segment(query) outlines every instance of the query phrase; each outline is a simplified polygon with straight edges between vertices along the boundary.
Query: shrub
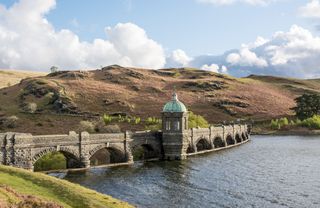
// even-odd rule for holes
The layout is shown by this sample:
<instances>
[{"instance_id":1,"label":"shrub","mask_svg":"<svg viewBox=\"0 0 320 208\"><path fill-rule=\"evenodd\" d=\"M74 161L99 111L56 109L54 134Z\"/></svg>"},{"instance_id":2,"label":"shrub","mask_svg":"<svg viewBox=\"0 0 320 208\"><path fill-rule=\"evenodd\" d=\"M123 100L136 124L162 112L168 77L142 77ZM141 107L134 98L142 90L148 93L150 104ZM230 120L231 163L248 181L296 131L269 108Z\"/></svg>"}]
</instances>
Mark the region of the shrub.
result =
<instances>
[{"instance_id":1,"label":"shrub","mask_svg":"<svg viewBox=\"0 0 320 208\"><path fill-rule=\"evenodd\" d=\"M289 123L288 119L285 117L283 119L282 117L279 121L280 126L287 126Z\"/></svg>"},{"instance_id":2,"label":"shrub","mask_svg":"<svg viewBox=\"0 0 320 208\"><path fill-rule=\"evenodd\" d=\"M206 119L203 117L199 115L197 115L190 111L189 113L189 117L188 122L189 128L194 128L198 127L203 128L208 128L209 126L209 125Z\"/></svg>"},{"instance_id":3,"label":"shrub","mask_svg":"<svg viewBox=\"0 0 320 208\"><path fill-rule=\"evenodd\" d=\"M79 130L82 131L86 131L90 133L94 133L95 131L95 126L92 122L88 121L81 121L79 125Z\"/></svg>"},{"instance_id":4,"label":"shrub","mask_svg":"<svg viewBox=\"0 0 320 208\"><path fill-rule=\"evenodd\" d=\"M145 122L146 122L147 125L153 125L160 124L162 122L161 119L159 119L155 117L148 117Z\"/></svg>"},{"instance_id":5,"label":"shrub","mask_svg":"<svg viewBox=\"0 0 320 208\"><path fill-rule=\"evenodd\" d=\"M17 123L19 119L18 117L13 115L14 116L7 117L5 120L5 126L9 128L13 128L17 127Z\"/></svg>"},{"instance_id":6,"label":"shrub","mask_svg":"<svg viewBox=\"0 0 320 208\"><path fill-rule=\"evenodd\" d=\"M112 116L104 114L103 119L103 120L106 125L112 122L113 119Z\"/></svg>"},{"instance_id":7,"label":"shrub","mask_svg":"<svg viewBox=\"0 0 320 208\"><path fill-rule=\"evenodd\" d=\"M28 103L26 107L26 111L30 113L35 113L37 110L37 104L35 103Z\"/></svg>"},{"instance_id":8,"label":"shrub","mask_svg":"<svg viewBox=\"0 0 320 208\"><path fill-rule=\"evenodd\" d=\"M140 123L141 122L141 118L139 117L134 117L134 122L136 125Z\"/></svg>"},{"instance_id":9,"label":"shrub","mask_svg":"<svg viewBox=\"0 0 320 208\"><path fill-rule=\"evenodd\" d=\"M34 168L35 171L44 171L53 170L66 169L66 159L62 153L58 152L53 152L47 154L42 157L35 163Z\"/></svg>"},{"instance_id":10,"label":"shrub","mask_svg":"<svg viewBox=\"0 0 320 208\"><path fill-rule=\"evenodd\" d=\"M278 119L274 120L271 120L270 127L273 129L278 129L279 127L278 123Z\"/></svg>"},{"instance_id":11,"label":"shrub","mask_svg":"<svg viewBox=\"0 0 320 208\"><path fill-rule=\"evenodd\" d=\"M288 124L293 125L295 125L295 123L292 119L289 123L289 120L285 117L283 118L278 119L274 120L271 120L270 125L271 128L275 130L279 130L283 127L290 125Z\"/></svg>"},{"instance_id":12,"label":"shrub","mask_svg":"<svg viewBox=\"0 0 320 208\"><path fill-rule=\"evenodd\" d=\"M303 120L300 125L306 127L310 128L311 129L320 129L320 115L314 115L313 117Z\"/></svg>"},{"instance_id":13,"label":"shrub","mask_svg":"<svg viewBox=\"0 0 320 208\"><path fill-rule=\"evenodd\" d=\"M95 125L95 131L101 133L119 133L121 132L121 128L117 125L116 124L112 125L106 125L104 122L100 121Z\"/></svg>"}]
</instances>

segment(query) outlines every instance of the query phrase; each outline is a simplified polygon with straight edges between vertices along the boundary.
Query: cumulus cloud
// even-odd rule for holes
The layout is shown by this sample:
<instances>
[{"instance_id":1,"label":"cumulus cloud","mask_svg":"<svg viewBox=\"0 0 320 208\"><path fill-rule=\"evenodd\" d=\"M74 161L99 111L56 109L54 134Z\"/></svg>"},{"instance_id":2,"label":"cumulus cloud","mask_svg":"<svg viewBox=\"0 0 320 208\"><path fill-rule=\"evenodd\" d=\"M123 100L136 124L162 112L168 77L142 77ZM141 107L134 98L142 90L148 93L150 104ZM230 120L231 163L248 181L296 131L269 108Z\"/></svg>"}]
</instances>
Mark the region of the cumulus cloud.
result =
<instances>
[{"instance_id":1,"label":"cumulus cloud","mask_svg":"<svg viewBox=\"0 0 320 208\"><path fill-rule=\"evenodd\" d=\"M220 69L219 65L215 64L211 64L211 65L206 64L202 66L201 69L203 70L210 71L214 72L219 73L219 69Z\"/></svg>"},{"instance_id":2,"label":"cumulus cloud","mask_svg":"<svg viewBox=\"0 0 320 208\"><path fill-rule=\"evenodd\" d=\"M268 65L267 61L264 59L260 57L257 57L257 56L254 52L250 51L250 49L246 47L244 47L238 52L240 53L232 53L227 56L226 61L232 65L249 66L263 67L267 67Z\"/></svg>"},{"instance_id":3,"label":"cumulus cloud","mask_svg":"<svg viewBox=\"0 0 320 208\"><path fill-rule=\"evenodd\" d=\"M162 68L165 64L165 54L161 45L149 38L143 29L132 23L120 23L112 27L106 28L106 39L96 39L91 42L80 41L79 37L71 31L66 29L57 31L45 17L56 5L56 0L21 0L10 8L6 8L0 4L0 68L16 68L34 70L48 70L50 66L55 65L65 69L92 68L102 65L119 64L125 66L133 66L151 68Z\"/></svg>"},{"instance_id":4,"label":"cumulus cloud","mask_svg":"<svg viewBox=\"0 0 320 208\"><path fill-rule=\"evenodd\" d=\"M192 58L187 55L186 52L180 49L177 49L176 51L175 49L167 59L166 62L167 62L166 66L169 67L185 67L189 65L190 61L192 61Z\"/></svg>"},{"instance_id":5,"label":"cumulus cloud","mask_svg":"<svg viewBox=\"0 0 320 208\"><path fill-rule=\"evenodd\" d=\"M320 1L318 0L312 0L304 6L299 9L299 12L302 17L311 18L320 18Z\"/></svg>"},{"instance_id":6,"label":"cumulus cloud","mask_svg":"<svg viewBox=\"0 0 320 208\"><path fill-rule=\"evenodd\" d=\"M210 4L217 5L229 5L237 3L243 3L251 5L259 5L263 6L267 5L272 2L277 1L275 0L197 0L197 2Z\"/></svg>"},{"instance_id":7,"label":"cumulus cloud","mask_svg":"<svg viewBox=\"0 0 320 208\"><path fill-rule=\"evenodd\" d=\"M228 69L229 74L237 76L246 76L250 74L260 74L271 75L288 76L302 78L311 78L320 77L320 37L315 36L309 31L297 25L293 25L288 32L276 32L269 40L259 37L253 43L243 44L239 50L231 50L220 56L211 56L209 55L196 57L189 65L196 67L200 67L214 63L218 65L225 65Z\"/></svg>"},{"instance_id":8,"label":"cumulus cloud","mask_svg":"<svg viewBox=\"0 0 320 208\"><path fill-rule=\"evenodd\" d=\"M211 71L217 73L222 73L226 74L228 72L227 67L223 65L224 66L218 67L220 66L216 64L212 64L210 65L206 64L201 67L202 70Z\"/></svg>"}]
</instances>

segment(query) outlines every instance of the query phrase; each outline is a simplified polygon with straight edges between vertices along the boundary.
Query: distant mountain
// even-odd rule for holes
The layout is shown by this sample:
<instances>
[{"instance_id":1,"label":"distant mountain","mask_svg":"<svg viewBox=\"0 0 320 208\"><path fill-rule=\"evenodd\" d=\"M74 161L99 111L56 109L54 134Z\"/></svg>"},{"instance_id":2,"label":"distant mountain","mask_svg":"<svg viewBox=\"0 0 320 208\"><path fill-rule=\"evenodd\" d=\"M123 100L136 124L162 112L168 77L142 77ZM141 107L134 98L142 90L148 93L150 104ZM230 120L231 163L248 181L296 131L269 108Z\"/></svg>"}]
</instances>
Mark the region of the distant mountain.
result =
<instances>
[{"instance_id":1,"label":"distant mountain","mask_svg":"<svg viewBox=\"0 0 320 208\"><path fill-rule=\"evenodd\" d=\"M236 78L229 76L191 68L178 68L154 70L127 68L115 65L98 70L85 72L77 71L62 71L45 76L25 79L19 84L0 90L0 119L6 117L15 115L19 118L17 127L13 129L7 129L3 127L1 131L10 131L29 132L37 134L60 133L65 133L71 130L75 130L81 120L98 118L104 114L125 115L144 119L152 116L159 117L163 106L170 98L175 87L181 101L192 111L203 116L212 123L234 120L240 118L261 120L294 114L290 109L295 106L294 98L306 92L320 92L320 80L304 80L267 76L258 76L252 75L245 78ZM37 114L28 114L24 112L28 103L36 103L38 107ZM143 129L143 126L133 126L129 124L123 124L121 128L131 130Z\"/></svg>"}]
</instances>

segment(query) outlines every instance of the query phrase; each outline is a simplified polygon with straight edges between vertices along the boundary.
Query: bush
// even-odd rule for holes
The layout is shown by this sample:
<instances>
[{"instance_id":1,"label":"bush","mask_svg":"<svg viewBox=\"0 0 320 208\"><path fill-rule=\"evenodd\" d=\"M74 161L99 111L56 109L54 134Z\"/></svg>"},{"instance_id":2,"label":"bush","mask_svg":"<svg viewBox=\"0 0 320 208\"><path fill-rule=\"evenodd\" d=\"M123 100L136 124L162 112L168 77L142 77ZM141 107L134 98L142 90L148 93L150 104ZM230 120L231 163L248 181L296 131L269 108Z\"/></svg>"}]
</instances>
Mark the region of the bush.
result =
<instances>
[{"instance_id":1,"label":"bush","mask_svg":"<svg viewBox=\"0 0 320 208\"><path fill-rule=\"evenodd\" d=\"M81 121L79 125L79 130L82 131L86 131L90 133L94 133L95 131L95 126L92 122L88 121Z\"/></svg>"},{"instance_id":2,"label":"bush","mask_svg":"<svg viewBox=\"0 0 320 208\"><path fill-rule=\"evenodd\" d=\"M113 119L112 116L104 114L103 119L103 120L106 125L112 122Z\"/></svg>"},{"instance_id":3,"label":"bush","mask_svg":"<svg viewBox=\"0 0 320 208\"><path fill-rule=\"evenodd\" d=\"M55 170L66 169L66 159L62 153L58 152L53 152L47 154L42 157L35 163L34 168L35 171L42 171Z\"/></svg>"},{"instance_id":4,"label":"bush","mask_svg":"<svg viewBox=\"0 0 320 208\"><path fill-rule=\"evenodd\" d=\"M26 107L26 111L30 113L35 113L37 110L37 104L35 103L28 103Z\"/></svg>"},{"instance_id":5,"label":"bush","mask_svg":"<svg viewBox=\"0 0 320 208\"><path fill-rule=\"evenodd\" d=\"M121 128L117 125L116 124L112 125L106 125L103 121L102 123L101 121L97 123L95 127L95 131L101 133L121 133Z\"/></svg>"},{"instance_id":6,"label":"bush","mask_svg":"<svg viewBox=\"0 0 320 208\"><path fill-rule=\"evenodd\" d=\"M209 125L206 119L203 117L199 115L197 115L190 111L189 114L188 124L189 128L194 128L198 127L203 128L208 128L209 126Z\"/></svg>"},{"instance_id":7,"label":"bush","mask_svg":"<svg viewBox=\"0 0 320 208\"><path fill-rule=\"evenodd\" d=\"M271 120L270 127L273 129L278 129L279 127L278 123L278 119L276 120Z\"/></svg>"},{"instance_id":8,"label":"bush","mask_svg":"<svg viewBox=\"0 0 320 208\"><path fill-rule=\"evenodd\" d=\"M285 117L283 118L278 119L274 120L271 120L270 125L271 128L275 130L279 130L283 127L290 125L295 125L295 123L292 119L289 123L289 120Z\"/></svg>"},{"instance_id":9,"label":"bush","mask_svg":"<svg viewBox=\"0 0 320 208\"><path fill-rule=\"evenodd\" d=\"M314 115L313 117L303 120L300 125L311 129L320 129L320 115Z\"/></svg>"},{"instance_id":10,"label":"bush","mask_svg":"<svg viewBox=\"0 0 320 208\"><path fill-rule=\"evenodd\" d=\"M13 128L17 127L17 123L19 119L18 117L13 115L13 116L8 117L6 118L4 123L7 128Z\"/></svg>"},{"instance_id":11,"label":"bush","mask_svg":"<svg viewBox=\"0 0 320 208\"><path fill-rule=\"evenodd\" d=\"M135 124L137 125L141 122L141 118L139 117L134 117L134 119L133 119Z\"/></svg>"}]
</instances>

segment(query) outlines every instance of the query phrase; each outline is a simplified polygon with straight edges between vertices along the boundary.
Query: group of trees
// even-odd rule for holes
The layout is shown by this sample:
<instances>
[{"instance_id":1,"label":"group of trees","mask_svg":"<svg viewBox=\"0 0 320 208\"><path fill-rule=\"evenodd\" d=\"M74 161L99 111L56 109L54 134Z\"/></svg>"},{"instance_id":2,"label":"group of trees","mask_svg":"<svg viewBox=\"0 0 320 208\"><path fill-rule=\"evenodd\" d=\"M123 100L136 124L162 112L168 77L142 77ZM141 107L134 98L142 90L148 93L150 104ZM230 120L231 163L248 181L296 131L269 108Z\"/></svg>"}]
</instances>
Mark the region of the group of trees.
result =
<instances>
[{"instance_id":1,"label":"group of trees","mask_svg":"<svg viewBox=\"0 0 320 208\"><path fill-rule=\"evenodd\" d=\"M320 94L303 94L303 95L295 99L297 106L292 109L295 111L297 117L301 120L307 119L312 117L315 115L320 115Z\"/></svg>"},{"instance_id":2,"label":"group of trees","mask_svg":"<svg viewBox=\"0 0 320 208\"><path fill-rule=\"evenodd\" d=\"M277 119L271 121L270 126L273 129L281 129L282 127L291 126L301 126L313 129L320 129L320 94L303 94L302 96L298 97L295 99L296 103L296 107L292 108L292 110L294 110L296 115L296 119L290 121L286 118Z\"/></svg>"}]
</instances>

